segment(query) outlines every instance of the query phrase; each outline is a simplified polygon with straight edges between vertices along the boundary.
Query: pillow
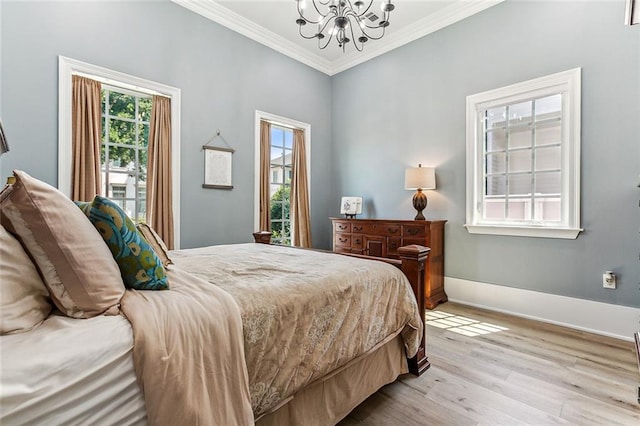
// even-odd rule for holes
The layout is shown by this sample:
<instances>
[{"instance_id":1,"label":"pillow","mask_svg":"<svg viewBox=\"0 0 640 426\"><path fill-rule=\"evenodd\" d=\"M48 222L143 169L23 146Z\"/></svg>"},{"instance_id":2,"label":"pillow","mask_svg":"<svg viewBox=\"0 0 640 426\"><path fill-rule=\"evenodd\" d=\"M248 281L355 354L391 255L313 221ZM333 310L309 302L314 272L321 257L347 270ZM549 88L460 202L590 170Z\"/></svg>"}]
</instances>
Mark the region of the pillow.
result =
<instances>
[{"instance_id":1,"label":"pillow","mask_svg":"<svg viewBox=\"0 0 640 426\"><path fill-rule=\"evenodd\" d=\"M23 248L19 241L0 225L0 334L10 334L28 331L40 324L49 314L52 308L48 299L49 294L35 266Z\"/></svg>"},{"instance_id":2,"label":"pillow","mask_svg":"<svg viewBox=\"0 0 640 426\"><path fill-rule=\"evenodd\" d=\"M71 200L55 188L30 176L23 171L14 171L15 184L6 186L0 194L1 224L19 239L39 270L55 305L66 315L75 318L89 318L101 314L114 315L119 313L119 304L125 290L118 267L98 232Z\"/></svg>"},{"instance_id":3,"label":"pillow","mask_svg":"<svg viewBox=\"0 0 640 426\"><path fill-rule=\"evenodd\" d=\"M145 223L140 223L136 225L137 229L143 236L153 249L156 254L162 262L162 263L165 268L169 265L174 263L169 257L167 248L164 242L160 237L155 231L155 230Z\"/></svg>"},{"instance_id":4,"label":"pillow","mask_svg":"<svg viewBox=\"0 0 640 426\"><path fill-rule=\"evenodd\" d=\"M138 230L133 222L121 208L118 204L104 197L96 196L91 204L90 209L82 203L76 203L84 212L88 212L89 219L102 236L119 267L122 278L126 287L142 290L161 290L168 289L167 277L162 262L149 244Z\"/></svg>"}]
</instances>

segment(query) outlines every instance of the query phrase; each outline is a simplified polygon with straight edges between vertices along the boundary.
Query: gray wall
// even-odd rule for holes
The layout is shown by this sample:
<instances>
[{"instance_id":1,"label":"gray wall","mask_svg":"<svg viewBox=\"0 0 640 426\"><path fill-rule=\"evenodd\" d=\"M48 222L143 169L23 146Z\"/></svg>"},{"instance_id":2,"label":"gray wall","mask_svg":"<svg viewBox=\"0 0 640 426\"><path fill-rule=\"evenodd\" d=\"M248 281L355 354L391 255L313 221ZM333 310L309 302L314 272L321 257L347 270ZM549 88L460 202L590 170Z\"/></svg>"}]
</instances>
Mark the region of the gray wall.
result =
<instances>
[{"instance_id":1,"label":"gray wall","mask_svg":"<svg viewBox=\"0 0 640 426\"><path fill-rule=\"evenodd\" d=\"M446 276L630 306L640 306L639 218L640 128L640 26L623 26L624 0L597 2L505 2L332 78L333 196L332 205L338 206L340 195L361 195L366 199L364 217L411 219L415 213L411 205L412 192L403 190L405 167L421 164L437 167L437 191L429 193L428 218L447 219L445 261ZM470 235L463 227L465 220L465 101L467 95L577 67L582 67L582 226L586 229L576 240ZM618 276L618 290L603 290L601 276L604 270L614 270Z\"/></svg>"},{"instance_id":2,"label":"gray wall","mask_svg":"<svg viewBox=\"0 0 640 426\"><path fill-rule=\"evenodd\" d=\"M182 92L181 155L181 243L183 248L205 245L250 241L254 226L254 114L256 109L310 123L312 127L311 214L315 219L312 229L315 243L321 246L330 246L330 226L328 220L330 157L330 78L325 75L172 3L166 2L9 2L1 1L1 101L2 120L10 140L11 151L0 159L1 169L6 176L11 169L21 169L54 185L57 181L58 87L57 56L62 55L180 88ZM203 154L200 147L219 130L233 149L233 191L203 189Z\"/></svg>"}]
</instances>

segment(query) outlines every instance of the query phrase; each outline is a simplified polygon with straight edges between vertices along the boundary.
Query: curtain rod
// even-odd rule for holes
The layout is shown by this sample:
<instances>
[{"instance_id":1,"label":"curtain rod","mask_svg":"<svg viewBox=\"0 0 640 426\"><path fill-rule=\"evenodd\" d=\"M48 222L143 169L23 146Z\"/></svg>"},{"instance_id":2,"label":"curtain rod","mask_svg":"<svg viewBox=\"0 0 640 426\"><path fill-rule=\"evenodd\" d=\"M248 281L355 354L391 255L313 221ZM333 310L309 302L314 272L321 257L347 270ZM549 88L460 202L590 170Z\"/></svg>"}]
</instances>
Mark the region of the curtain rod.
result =
<instances>
[{"instance_id":1,"label":"curtain rod","mask_svg":"<svg viewBox=\"0 0 640 426\"><path fill-rule=\"evenodd\" d=\"M89 78L109 86L115 87L115 88L128 90L153 96L154 95L170 98L170 96L146 88L125 83L119 81L106 78L82 72L74 71L71 75L77 75L83 77Z\"/></svg>"}]
</instances>

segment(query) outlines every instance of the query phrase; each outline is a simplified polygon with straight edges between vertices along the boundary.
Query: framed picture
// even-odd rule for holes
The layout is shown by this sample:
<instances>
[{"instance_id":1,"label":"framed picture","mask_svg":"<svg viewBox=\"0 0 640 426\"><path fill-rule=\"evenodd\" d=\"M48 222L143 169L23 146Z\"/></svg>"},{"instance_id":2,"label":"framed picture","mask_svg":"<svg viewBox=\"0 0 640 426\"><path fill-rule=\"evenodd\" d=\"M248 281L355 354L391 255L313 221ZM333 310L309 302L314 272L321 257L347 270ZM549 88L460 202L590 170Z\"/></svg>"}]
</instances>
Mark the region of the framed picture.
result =
<instances>
[{"instance_id":1,"label":"framed picture","mask_svg":"<svg viewBox=\"0 0 640 426\"><path fill-rule=\"evenodd\" d=\"M341 208L340 213L349 216L353 217L358 214L362 214L362 197L342 197L341 202Z\"/></svg>"},{"instance_id":2,"label":"framed picture","mask_svg":"<svg viewBox=\"0 0 640 426\"><path fill-rule=\"evenodd\" d=\"M633 25L640 24L640 0L626 0L625 21L625 25Z\"/></svg>"},{"instance_id":3,"label":"framed picture","mask_svg":"<svg viewBox=\"0 0 640 426\"><path fill-rule=\"evenodd\" d=\"M216 147L203 145L204 155L204 160L205 168L203 188L224 189L233 189L232 180L232 155L235 150L228 148Z\"/></svg>"}]
</instances>

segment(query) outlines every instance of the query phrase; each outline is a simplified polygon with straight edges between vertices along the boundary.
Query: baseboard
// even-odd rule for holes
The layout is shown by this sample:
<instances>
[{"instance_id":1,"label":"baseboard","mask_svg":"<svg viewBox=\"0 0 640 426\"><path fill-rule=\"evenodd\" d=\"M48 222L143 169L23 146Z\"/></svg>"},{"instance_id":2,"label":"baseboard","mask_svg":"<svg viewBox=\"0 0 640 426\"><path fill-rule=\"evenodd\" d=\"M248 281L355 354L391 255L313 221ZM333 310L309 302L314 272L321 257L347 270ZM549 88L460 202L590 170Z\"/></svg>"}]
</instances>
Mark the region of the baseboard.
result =
<instances>
[{"instance_id":1,"label":"baseboard","mask_svg":"<svg viewBox=\"0 0 640 426\"><path fill-rule=\"evenodd\" d=\"M640 309L629 307L521 289L449 277L445 277L445 290L450 301L462 304L504 313L572 328L628 341L633 341L634 335L640 328Z\"/></svg>"}]
</instances>

